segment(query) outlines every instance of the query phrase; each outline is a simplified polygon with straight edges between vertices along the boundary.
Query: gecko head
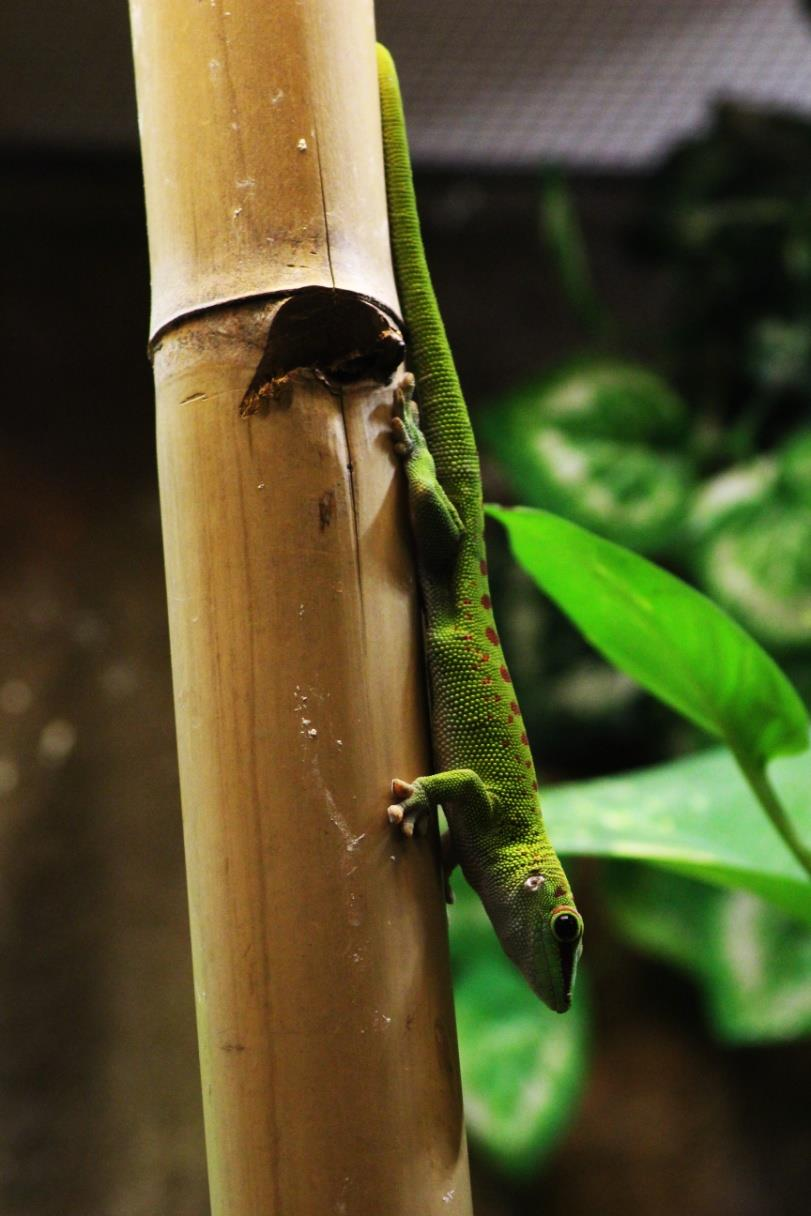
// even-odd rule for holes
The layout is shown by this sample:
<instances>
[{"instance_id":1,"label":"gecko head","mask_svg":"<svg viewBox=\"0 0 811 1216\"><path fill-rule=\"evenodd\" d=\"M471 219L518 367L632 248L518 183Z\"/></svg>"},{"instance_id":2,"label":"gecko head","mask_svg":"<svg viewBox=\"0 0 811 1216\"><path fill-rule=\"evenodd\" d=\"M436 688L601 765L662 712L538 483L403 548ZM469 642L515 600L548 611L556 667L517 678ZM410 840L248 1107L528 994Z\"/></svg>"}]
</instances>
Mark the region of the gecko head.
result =
<instances>
[{"instance_id":1,"label":"gecko head","mask_svg":"<svg viewBox=\"0 0 811 1216\"><path fill-rule=\"evenodd\" d=\"M540 923L536 932L536 945L530 982L537 995L556 1012L566 1012L570 1006L578 962L582 953L583 921L573 904L555 904L551 911L541 913L539 919Z\"/></svg>"},{"instance_id":2,"label":"gecko head","mask_svg":"<svg viewBox=\"0 0 811 1216\"><path fill-rule=\"evenodd\" d=\"M534 992L555 1012L566 1012L570 1007L577 966L582 952L583 921L574 904L570 889L563 873L553 876L536 870L523 877L517 890L513 889L509 916L501 918L501 926L493 919L505 950L521 970Z\"/></svg>"}]
</instances>

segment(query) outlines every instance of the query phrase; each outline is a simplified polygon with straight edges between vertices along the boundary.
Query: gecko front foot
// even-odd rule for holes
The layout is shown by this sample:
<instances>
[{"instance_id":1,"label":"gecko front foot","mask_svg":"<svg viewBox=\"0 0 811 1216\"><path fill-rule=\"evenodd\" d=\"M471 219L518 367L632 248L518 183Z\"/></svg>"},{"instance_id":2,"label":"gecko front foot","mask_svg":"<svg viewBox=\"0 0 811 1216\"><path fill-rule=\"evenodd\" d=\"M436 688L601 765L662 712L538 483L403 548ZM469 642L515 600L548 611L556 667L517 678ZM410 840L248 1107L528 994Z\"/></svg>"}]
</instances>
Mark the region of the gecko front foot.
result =
<instances>
[{"instance_id":1,"label":"gecko front foot","mask_svg":"<svg viewBox=\"0 0 811 1216\"><path fill-rule=\"evenodd\" d=\"M394 778L391 788L392 795L396 801L388 807L388 820L393 825L399 824L404 835L409 836L426 834L428 830L431 805L427 795L418 783L412 784Z\"/></svg>"},{"instance_id":2,"label":"gecko front foot","mask_svg":"<svg viewBox=\"0 0 811 1216\"><path fill-rule=\"evenodd\" d=\"M388 807L388 821L393 825L400 825L403 834L409 837L416 835L424 836L428 832L431 803L425 790L417 783L411 784L395 778L392 782L392 795L399 800ZM446 830L442 833L440 841L441 849L443 885L444 896L447 904L454 904L454 895L450 882L450 876L458 861L450 831Z\"/></svg>"}]
</instances>

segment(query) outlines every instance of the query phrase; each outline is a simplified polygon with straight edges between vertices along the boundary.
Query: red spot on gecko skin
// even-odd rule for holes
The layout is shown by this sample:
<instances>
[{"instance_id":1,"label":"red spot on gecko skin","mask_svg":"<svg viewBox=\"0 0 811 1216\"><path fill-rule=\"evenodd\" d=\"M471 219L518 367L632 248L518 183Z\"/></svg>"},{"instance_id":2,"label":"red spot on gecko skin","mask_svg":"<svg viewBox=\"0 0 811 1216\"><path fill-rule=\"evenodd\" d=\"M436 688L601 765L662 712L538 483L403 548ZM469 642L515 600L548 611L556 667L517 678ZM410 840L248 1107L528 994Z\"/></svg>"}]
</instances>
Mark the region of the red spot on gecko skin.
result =
<instances>
[{"instance_id":1,"label":"red spot on gecko skin","mask_svg":"<svg viewBox=\"0 0 811 1216\"><path fill-rule=\"evenodd\" d=\"M492 683L492 677L488 676L483 677L482 684L487 685L493 684Z\"/></svg>"},{"instance_id":2,"label":"red spot on gecko skin","mask_svg":"<svg viewBox=\"0 0 811 1216\"><path fill-rule=\"evenodd\" d=\"M509 725L513 723L514 721L514 715L510 714L507 719L507 724Z\"/></svg>"},{"instance_id":3,"label":"red spot on gecko skin","mask_svg":"<svg viewBox=\"0 0 811 1216\"><path fill-rule=\"evenodd\" d=\"M501 666L500 670L500 674L503 680L507 683L511 684L512 682L510 674L505 666Z\"/></svg>"},{"instance_id":4,"label":"red spot on gecko skin","mask_svg":"<svg viewBox=\"0 0 811 1216\"><path fill-rule=\"evenodd\" d=\"M464 606L465 605L470 605L472 601L468 598L463 598L462 602Z\"/></svg>"},{"instance_id":5,"label":"red spot on gecko skin","mask_svg":"<svg viewBox=\"0 0 811 1216\"><path fill-rule=\"evenodd\" d=\"M490 655L486 653L481 653L479 656L480 661L485 662L490 661Z\"/></svg>"},{"instance_id":6,"label":"red spot on gecko skin","mask_svg":"<svg viewBox=\"0 0 811 1216\"><path fill-rule=\"evenodd\" d=\"M554 892L554 897L559 898L563 897L566 893L564 886L558 886Z\"/></svg>"},{"instance_id":7,"label":"red spot on gecko skin","mask_svg":"<svg viewBox=\"0 0 811 1216\"><path fill-rule=\"evenodd\" d=\"M521 743L526 746L528 745L528 739L526 733L522 731L520 738Z\"/></svg>"},{"instance_id":8,"label":"red spot on gecko skin","mask_svg":"<svg viewBox=\"0 0 811 1216\"><path fill-rule=\"evenodd\" d=\"M501 746L506 749L509 745L509 740L504 738L501 742Z\"/></svg>"},{"instance_id":9,"label":"red spot on gecko skin","mask_svg":"<svg viewBox=\"0 0 811 1216\"><path fill-rule=\"evenodd\" d=\"M537 781L533 781L532 783L532 787L533 791L537 791L538 789L538 785Z\"/></svg>"},{"instance_id":10,"label":"red spot on gecko skin","mask_svg":"<svg viewBox=\"0 0 811 1216\"><path fill-rule=\"evenodd\" d=\"M487 576L488 572L488 566L486 561L482 559L480 562L480 570L482 575Z\"/></svg>"},{"instance_id":11,"label":"red spot on gecko skin","mask_svg":"<svg viewBox=\"0 0 811 1216\"><path fill-rule=\"evenodd\" d=\"M485 594L481 598L481 604L486 610L490 610L491 606L491 601L490 596Z\"/></svg>"},{"instance_id":12,"label":"red spot on gecko skin","mask_svg":"<svg viewBox=\"0 0 811 1216\"><path fill-rule=\"evenodd\" d=\"M526 759L525 763L525 767L529 769L530 767L531 769L531 761Z\"/></svg>"},{"instance_id":13,"label":"red spot on gecko skin","mask_svg":"<svg viewBox=\"0 0 811 1216\"><path fill-rule=\"evenodd\" d=\"M517 717L521 717L519 705L513 700L510 704L510 708L513 714Z\"/></svg>"},{"instance_id":14,"label":"red spot on gecko skin","mask_svg":"<svg viewBox=\"0 0 811 1216\"><path fill-rule=\"evenodd\" d=\"M485 632L487 638L493 646L497 646L500 644L498 635L492 627L488 626Z\"/></svg>"}]
</instances>

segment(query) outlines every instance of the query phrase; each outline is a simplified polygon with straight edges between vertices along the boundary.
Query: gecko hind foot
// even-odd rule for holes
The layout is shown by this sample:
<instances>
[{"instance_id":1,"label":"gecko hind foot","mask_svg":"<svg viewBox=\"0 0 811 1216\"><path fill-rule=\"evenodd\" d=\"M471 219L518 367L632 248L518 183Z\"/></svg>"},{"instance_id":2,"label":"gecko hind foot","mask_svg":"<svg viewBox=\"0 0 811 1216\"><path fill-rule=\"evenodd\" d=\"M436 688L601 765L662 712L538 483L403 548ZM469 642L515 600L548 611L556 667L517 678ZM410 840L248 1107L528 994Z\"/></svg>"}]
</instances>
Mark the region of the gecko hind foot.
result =
<instances>
[{"instance_id":1,"label":"gecko hind foot","mask_svg":"<svg viewBox=\"0 0 811 1216\"><path fill-rule=\"evenodd\" d=\"M394 778L391 788L392 795L396 801L387 808L388 821L393 825L399 825L404 835L411 837L415 835L424 836L428 831L431 806L429 799L418 783L413 784Z\"/></svg>"}]
</instances>

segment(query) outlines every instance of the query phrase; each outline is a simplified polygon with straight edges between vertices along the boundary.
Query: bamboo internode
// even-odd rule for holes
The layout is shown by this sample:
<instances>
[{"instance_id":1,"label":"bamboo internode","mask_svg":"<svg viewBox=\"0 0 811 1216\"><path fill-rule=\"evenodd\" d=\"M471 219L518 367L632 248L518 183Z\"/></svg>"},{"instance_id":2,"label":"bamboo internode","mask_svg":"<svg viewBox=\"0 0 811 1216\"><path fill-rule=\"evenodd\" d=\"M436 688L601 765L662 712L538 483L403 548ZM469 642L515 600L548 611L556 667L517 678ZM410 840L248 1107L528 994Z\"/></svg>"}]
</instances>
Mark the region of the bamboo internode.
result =
<instances>
[{"instance_id":1,"label":"bamboo internode","mask_svg":"<svg viewBox=\"0 0 811 1216\"><path fill-rule=\"evenodd\" d=\"M306 0L207 0L180 4L175 0L130 0L152 271L152 337L173 321L212 305L315 285L334 286L367 295L395 308L396 292L389 255L375 64L372 0Z\"/></svg>"}]
</instances>

